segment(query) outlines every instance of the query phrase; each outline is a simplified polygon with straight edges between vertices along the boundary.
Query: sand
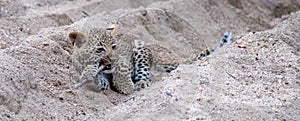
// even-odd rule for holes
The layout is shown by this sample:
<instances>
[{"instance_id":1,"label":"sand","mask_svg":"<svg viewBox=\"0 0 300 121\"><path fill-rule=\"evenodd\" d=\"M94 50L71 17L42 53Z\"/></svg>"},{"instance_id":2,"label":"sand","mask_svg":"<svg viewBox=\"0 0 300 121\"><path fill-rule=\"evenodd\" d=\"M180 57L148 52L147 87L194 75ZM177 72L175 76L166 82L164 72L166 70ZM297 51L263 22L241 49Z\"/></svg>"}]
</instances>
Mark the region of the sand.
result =
<instances>
[{"instance_id":1,"label":"sand","mask_svg":"<svg viewBox=\"0 0 300 121\"><path fill-rule=\"evenodd\" d=\"M44 0L0 0L0 110L0 120L124 120L128 121L179 120L278 120L300 120L300 33L300 0L254 0L248 1L230 0L226 1L214 0L97 0L54 0L50 1ZM110 90L104 91L94 91L92 83L75 90L70 90L69 86L78 82L79 75L74 68L71 60L72 48L67 39L68 33L72 31L85 31L91 28L103 28L115 22L120 22L120 32L132 35L146 41L146 45L154 50L155 61L162 62L180 63L179 67L170 73L164 73L152 83L150 87L126 96ZM198 61L186 63L198 53L207 48L211 48L217 45L224 31L229 31L233 33L232 44L218 49L208 57Z\"/></svg>"}]
</instances>

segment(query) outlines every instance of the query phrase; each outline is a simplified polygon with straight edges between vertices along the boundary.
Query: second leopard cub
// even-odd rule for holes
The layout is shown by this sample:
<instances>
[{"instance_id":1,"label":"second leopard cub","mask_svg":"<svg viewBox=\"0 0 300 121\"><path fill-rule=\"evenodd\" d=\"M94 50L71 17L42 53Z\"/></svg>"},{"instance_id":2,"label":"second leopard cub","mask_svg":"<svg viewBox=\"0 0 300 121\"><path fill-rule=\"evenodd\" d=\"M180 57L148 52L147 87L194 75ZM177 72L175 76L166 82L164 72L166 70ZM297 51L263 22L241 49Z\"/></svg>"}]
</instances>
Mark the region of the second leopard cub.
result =
<instances>
[{"instance_id":1,"label":"second leopard cub","mask_svg":"<svg viewBox=\"0 0 300 121\"><path fill-rule=\"evenodd\" d=\"M125 55L115 55L117 59L116 60L112 62L112 68L113 69L104 71L102 72L107 74L112 73L113 77L112 82L112 88L116 89L119 92L124 94L128 94L133 93L134 90L140 90L141 88L145 88L149 86L150 84L150 69L152 64L152 60L153 58L150 49L149 49L144 46L144 42L139 40L134 40L131 59L129 61Z\"/></svg>"}]
</instances>

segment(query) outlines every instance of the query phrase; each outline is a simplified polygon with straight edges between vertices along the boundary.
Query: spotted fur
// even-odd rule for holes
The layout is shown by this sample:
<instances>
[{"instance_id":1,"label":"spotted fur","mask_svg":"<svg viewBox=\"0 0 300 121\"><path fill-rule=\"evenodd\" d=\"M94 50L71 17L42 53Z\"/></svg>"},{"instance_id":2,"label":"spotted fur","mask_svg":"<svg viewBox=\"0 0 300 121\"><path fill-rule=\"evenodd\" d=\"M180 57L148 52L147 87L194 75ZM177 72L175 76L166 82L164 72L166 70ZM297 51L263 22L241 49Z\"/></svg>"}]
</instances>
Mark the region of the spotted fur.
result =
<instances>
[{"instance_id":1,"label":"spotted fur","mask_svg":"<svg viewBox=\"0 0 300 121\"><path fill-rule=\"evenodd\" d=\"M125 94L129 94L133 93L134 89L134 85L131 76L130 65L130 61L125 58L127 57L123 56L119 56L117 60L114 61L113 66L112 72L113 78L112 82L113 86L114 89L121 93Z\"/></svg>"},{"instance_id":2,"label":"spotted fur","mask_svg":"<svg viewBox=\"0 0 300 121\"><path fill-rule=\"evenodd\" d=\"M196 60L200 60L205 57L209 55L213 52L216 51L214 50L225 45L229 45L231 43L231 39L232 35L230 32L225 32L222 37L220 41L220 45L212 49L208 49L204 51L205 52L199 54L198 56L197 54Z\"/></svg>"},{"instance_id":3,"label":"spotted fur","mask_svg":"<svg viewBox=\"0 0 300 121\"><path fill-rule=\"evenodd\" d=\"M132 56L133 70L134 72L133 81L135 84L135 88L138 90L142 88L145 88L149 86L150 84L150 70L152 63L152 59L153 59L152 55L151 50L145 47L144 42L139 40L135 40L134 43L133 55Z\"/></svg>"}]
</instances>

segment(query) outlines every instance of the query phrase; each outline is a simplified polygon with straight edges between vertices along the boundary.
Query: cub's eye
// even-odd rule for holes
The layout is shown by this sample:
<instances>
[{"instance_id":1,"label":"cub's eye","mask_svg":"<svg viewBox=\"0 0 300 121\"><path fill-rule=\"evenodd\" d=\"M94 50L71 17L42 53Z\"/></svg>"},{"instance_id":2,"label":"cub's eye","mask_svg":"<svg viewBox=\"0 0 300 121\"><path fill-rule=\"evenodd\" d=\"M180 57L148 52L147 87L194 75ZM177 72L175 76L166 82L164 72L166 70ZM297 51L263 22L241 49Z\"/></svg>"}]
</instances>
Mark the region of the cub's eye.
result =
<instances>
[{"instance_id":1,"label":"cub's eye","mask_svg":"<svg viewBox=\"0 0 300 121\"><path fill-rule=\"evenodd\" d=\"M115 49L116 48L116 44L112 44L112 49Z\"/></svg>"},{"instance_id":2,"label":"cub's eye","mask_svg":"<svg viewBox=\"0 0 300 121\"><path fill-rule=\"evenodd\" d=\"M107 70L111 70L111 64L109 64L104 68Z\"/></svg>"},{"instance_id":3,"label":"cub's eye","mask_svg":"<svg viewBox=\"0 0 300 121\"><path fill-rule=\"evenodd\" d=\"M100 53L106 50L102 47L100 49L99 47L96 51L96 53Z\"/></svg>"}]
</instances>

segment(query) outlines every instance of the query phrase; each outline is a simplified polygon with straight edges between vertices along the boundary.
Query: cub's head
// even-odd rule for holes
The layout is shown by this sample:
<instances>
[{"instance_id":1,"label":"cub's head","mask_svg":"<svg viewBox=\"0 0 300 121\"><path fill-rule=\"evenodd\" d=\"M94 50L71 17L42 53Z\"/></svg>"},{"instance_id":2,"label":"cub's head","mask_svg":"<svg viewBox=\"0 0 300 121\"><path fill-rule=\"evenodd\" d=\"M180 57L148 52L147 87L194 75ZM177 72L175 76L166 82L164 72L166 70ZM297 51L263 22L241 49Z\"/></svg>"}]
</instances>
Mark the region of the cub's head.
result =
<instances>
[{"instance_id":1,"label":"cub's head","mask_svg":"<svg viewBox=\"0 0 300 121\"><path fill-rule=\"evenodd\" d=\"M110 34L104 29L91 29L88 33L84 33L75 31L76 32L70 32L68 36L70 42L73 46L73 61L75 60L76 62L80 64L84 67L89 64L98 63L101 61L104 61L103 58L106 58L105 61L109 60L112 54L113 47L114 49L115 47L114 40Z\"/></svg>"}]
</instances>

